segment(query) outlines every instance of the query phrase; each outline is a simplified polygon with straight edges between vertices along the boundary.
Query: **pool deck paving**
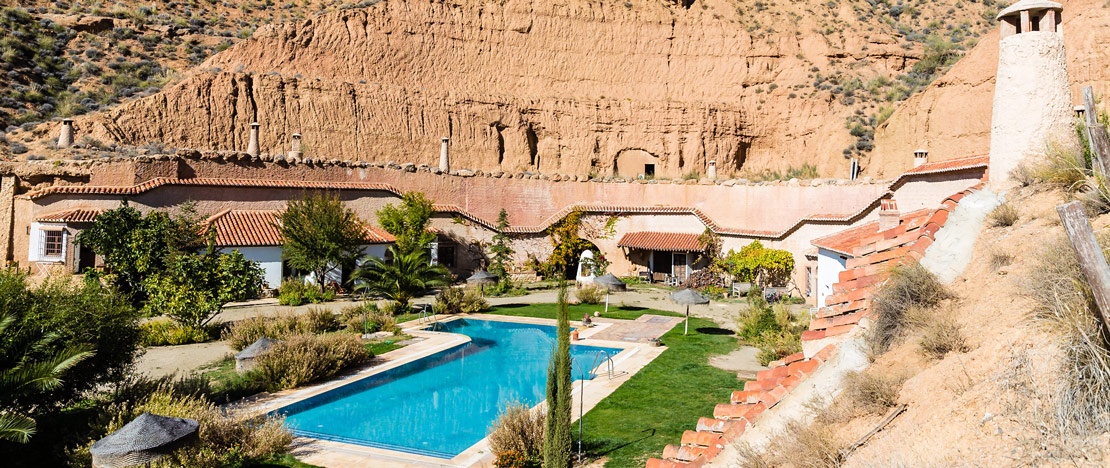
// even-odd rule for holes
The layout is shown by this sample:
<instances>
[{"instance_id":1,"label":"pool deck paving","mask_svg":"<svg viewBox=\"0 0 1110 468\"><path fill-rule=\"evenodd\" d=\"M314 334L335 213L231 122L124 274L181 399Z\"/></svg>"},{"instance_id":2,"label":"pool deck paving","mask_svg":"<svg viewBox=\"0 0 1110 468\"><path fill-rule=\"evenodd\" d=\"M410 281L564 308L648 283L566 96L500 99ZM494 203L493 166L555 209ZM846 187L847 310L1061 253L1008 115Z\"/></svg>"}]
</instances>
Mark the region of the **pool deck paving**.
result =
<instances>
[{"instance_id":1,"label":"pool deck paving","mask_svg":"<svg viewBox=\"0 0 1110 468\"><path fill-rule=\"evenodd\" d=\"M612 359L613 367L612 375L604 368L593 380L576 382L572 392L573 406L587 412L637 372L665 351L666 347L654 345L651 340L661 336L680 322L682 318L647 315L636 321L595 318L595 326L588 328L581 327L581 322L572 322L572 326L580 329L580 340L576 343L623 349ZM293 455L307 463L332 468L359 467L438 467L483 468L493 466L493 455L488 448L488 442L484 439L457 456L449 460L338 442L298 437ZM422 329L426 324L411 324L405 333L425 340L382 355L381 360L357 372L326 383L307 388L265 395L246 404L245 409L253 413L268 412L434 353L466 342L467 337L451 333L430 332ZM462 318L554 325L555 320L481 314ZM579 416L576 410L571 418L576 422Z\"/></svg>"}]
</instances>

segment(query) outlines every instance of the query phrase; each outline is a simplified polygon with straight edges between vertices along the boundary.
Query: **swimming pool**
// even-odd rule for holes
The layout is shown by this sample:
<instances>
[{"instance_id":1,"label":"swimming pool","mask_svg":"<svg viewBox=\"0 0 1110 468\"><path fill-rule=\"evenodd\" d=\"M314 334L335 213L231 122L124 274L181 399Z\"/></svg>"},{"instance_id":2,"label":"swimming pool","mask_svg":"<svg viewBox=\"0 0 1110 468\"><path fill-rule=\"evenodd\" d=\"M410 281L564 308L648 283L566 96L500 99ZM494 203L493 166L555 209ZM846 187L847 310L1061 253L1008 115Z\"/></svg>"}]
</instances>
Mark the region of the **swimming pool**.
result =
<instances>
[{"instance_id":1,"label":"swimming pool","mask_svg":"<svg viewBox=\"0 0 1110 468\"><path fill-rule=\"evenodd\" d=\"M296 435L400 451L441 458L452 458L484 438L490 425L507 402L516 401L532 406L545 399L548 364L554 347L556 327L550 326L488 320L459 319L438 324L436 330L468 335L471 341L295 403L274 412L286 415L286 424ZM621 349L576 345L571 345L574 380L581 378L583 368L593 365L602 350L613 356Z\"/></svg>"}]
</instances>

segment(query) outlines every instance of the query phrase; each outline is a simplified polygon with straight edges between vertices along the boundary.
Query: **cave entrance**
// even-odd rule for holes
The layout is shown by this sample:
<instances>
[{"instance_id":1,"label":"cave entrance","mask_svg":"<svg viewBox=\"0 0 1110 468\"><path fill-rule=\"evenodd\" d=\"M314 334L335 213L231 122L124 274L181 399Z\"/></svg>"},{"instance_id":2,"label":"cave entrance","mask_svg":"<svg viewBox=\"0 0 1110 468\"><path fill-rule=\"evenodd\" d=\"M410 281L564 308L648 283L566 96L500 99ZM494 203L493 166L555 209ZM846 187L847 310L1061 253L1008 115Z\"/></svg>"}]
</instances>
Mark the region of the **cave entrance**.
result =
<instances>
[{"instance_id":1,"label":"cave entrance","mask_svg":"<svg viewBox=\"0 0 1110 468\"><path fill-rule=\"evenodd\" d=\"M653 178L655 175L655 164L645 164L644 167L644 171L643 173L645 177L649 178Z\"/></svg>"}]
</instances>

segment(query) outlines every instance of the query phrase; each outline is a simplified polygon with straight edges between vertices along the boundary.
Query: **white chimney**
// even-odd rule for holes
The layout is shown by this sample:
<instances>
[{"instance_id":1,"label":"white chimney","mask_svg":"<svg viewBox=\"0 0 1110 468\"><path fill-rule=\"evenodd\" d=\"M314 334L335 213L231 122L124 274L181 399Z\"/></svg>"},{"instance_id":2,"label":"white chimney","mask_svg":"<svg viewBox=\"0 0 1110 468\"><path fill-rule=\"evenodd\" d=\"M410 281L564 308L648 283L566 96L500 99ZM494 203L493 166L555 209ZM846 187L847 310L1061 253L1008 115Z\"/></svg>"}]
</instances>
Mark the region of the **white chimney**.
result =
<instances>
[{"instance_id":1,"label":"white chimney","mask_svg":"<svg viewBox=\"0 0 1110 468\"><path fill-rule=\"evenodd\" d=\"M717 169L715 160L710 160L708 163L707 178L711 181L715 181L717 178Z\"/></svg>"},{"instance_id":2,"label":"white chimney","mask_svg":"<svg viewBox=\"0 0 1110 468\"><path fill-rule=\"evenodd\" d=\"M251 126L249 144L248 143L247 153L253 157L259 156L259 147L258 136L260 123L254 122L249 125Z\"/></svg>"},{"instance_id":3,"label":"white chimney","mask_svg":"<svg viewBox=\"0 0 1110 468\"><path fill-rule=\"evenodd\" d=\"M73 120L68 118L62 120L62 125L59 137L56 145L60 148L67 148L73 145L74 137Z\"/></svg>"},{"instance_id":4,"label":"white chimney","mask_svg":"<svg viewBox=\"0 0 1110 468\"><path fill-rule=\"evenodd\" d=\"M916 168L921 166L927 163L928 157L928 150L924 149L918 149L914 151L914 162L913 167Z\"/></svg>"},{"instance_id":5,"label":"white chimney","mask_svg":"<svg viewBox=\"0 0 1110 468\"><path fill-rule=\"evenodd\" d=\"M291 148L287 156L291 158L296 157L300 157L302 153L301 148L301 141L302 137L300 133L293 133L291 143Z\"/></svg>"},{"instance_id":6,"label":"white chimney","mask_svg":"<svg viewBox=\"0 0 1110 468\"><path fill-rule=\"evenodd\" d=\"M449 138L443 136L442 140L440 156L439 167L442 172L446 173L450 171L449 156Z\"/></svg>"}]
</instances>

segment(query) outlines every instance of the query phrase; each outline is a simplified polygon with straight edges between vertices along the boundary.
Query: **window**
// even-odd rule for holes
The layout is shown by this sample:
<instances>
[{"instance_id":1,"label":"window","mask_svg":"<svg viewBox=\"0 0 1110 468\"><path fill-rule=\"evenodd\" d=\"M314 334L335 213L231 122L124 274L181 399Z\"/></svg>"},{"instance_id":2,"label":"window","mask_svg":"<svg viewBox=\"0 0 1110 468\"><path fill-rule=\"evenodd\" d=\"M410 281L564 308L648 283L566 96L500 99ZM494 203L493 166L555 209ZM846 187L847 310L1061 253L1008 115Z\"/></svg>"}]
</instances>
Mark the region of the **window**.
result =
<instances>
[{"instance_id":1,"label":"window","mask_svg":"<svg viewBox=\"0 0 1110 468\"><path fill-rule=\"evenodd\" d=\"M655 164L645 164L644 169L644 173L645 177L654 177L655 175Z\"/></svg>"},{"instance_id":2,"label":"window","mask_svg":"<svg viewBox=\"0 0 1110 468\"><path fill-rule=\"evenodd\" d=\"M455 244L440 243L438 247L438 263L448 268L453 268L456 266L455 259Z\"/></svg>"},{"instance_id":3,"label":"window","mask_svg":"<svg viewBox=\"0 0 1110 468\"><path fill-rule=\"evenodd\" d=\"M46 258L50 257L55 258L60 258L63 254L63 247L64 231L60 230L43 230L42 256Z\"/></svg>"}]
</instances>

